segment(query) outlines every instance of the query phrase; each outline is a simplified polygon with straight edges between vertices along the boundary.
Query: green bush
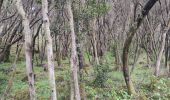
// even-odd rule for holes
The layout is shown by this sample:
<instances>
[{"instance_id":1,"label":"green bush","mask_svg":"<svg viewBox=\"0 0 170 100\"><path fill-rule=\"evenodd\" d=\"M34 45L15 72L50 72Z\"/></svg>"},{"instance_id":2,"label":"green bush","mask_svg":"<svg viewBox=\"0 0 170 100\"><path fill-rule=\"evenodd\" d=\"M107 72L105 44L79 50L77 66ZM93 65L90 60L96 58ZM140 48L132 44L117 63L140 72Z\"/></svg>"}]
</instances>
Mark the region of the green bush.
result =
<instances>
[{"instance_id":1,"label":"green bush","mask_svg":"<svg viewBox=\"0 0 170 100\"><path fill-rule=\"evenodd\" d=\"M95 68L95 75L96 77L93 83L95 87L99 87L100 88L105 87L105 83L108 79L109 66L107 65L97 65Z\"/></svg>"},{"instance_id":2,"label":"green bush","mask_svg":"<svg viewBox=\"0 0 170 100\"><path fill-rule=\"evenodd\" d=\"M164 78L160 78L160 79L156 77L152 77L151 86L153 90L152 89L153 93L151 96L151 98L155 100L156 99L160 100L161 99L165 100L166 99L170 98L170 89L167 84L168 82L168 80ZM155 80L154 82L152 81Z\"/></svg>"}]
</instances>

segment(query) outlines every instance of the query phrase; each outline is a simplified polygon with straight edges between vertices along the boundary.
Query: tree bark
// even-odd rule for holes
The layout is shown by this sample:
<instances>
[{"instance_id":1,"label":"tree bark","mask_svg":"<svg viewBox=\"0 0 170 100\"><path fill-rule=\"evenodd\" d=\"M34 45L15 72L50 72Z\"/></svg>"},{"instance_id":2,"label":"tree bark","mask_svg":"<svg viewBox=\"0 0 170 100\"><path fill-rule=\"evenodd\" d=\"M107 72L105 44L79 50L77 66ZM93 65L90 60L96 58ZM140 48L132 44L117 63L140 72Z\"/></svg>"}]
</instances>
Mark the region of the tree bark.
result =
<instances>
[{"instance_id":1,"label":"tree bark","mask_svg":"<svg viewBox=\"0 0 170 100\"><path fill-rule=\"evenodd\" d=\"M0 14L1 12L1 8L3 4L3 0L0 0Z\"/></svg>"},{"instance_id":2,"label":"tree bark","mask_svg":"<svg viewBox=\"0 0 170 100\"><path fill-rule=\"evenodd\" d=\"M51 100L57 100L56 87L55 78L54 63L53 50L52 45L53 47L52 43L52 39L50 31L50 24L49 19L47 13L48 15L48 1L46 0L42 0L42 10L43 20L44 30L46 37L47 44L46 48L47 54L48 66L49 78L50 86L51 96Z\"/></svg>"},{"instance_id":3,"label":"tree bark","mask_svg":"<svg viewBox=\"0 0 170 100\"><path fill-rule=\"evenodd\" d=\"M75 4L73 10L74 14L73 12L73 16L75 16L74 18L75 26L74 24L75 28L76 36L77 36L76 40L77 52L78 59L79 75L80 77L79 78L80 92L81 100L86 100L85 84L83 79L84 75L83 75L84 59L83 44L84 41L81 39L84 39L84 34L82 34L83 30L82 32L84 25L84 20L80 19L79 15L76 14L79 14L82 10L83 8L84 10L85 2L84 0L80 0L80 2L80 4ZM79 0L75 0L78 2Z\"/></svg>"},{"instance_id":4,"label":"tree bark","mask_svg":"<svg viewBox=\"0 0 170 100\"><path fill-rule=\"evenodd\" d=\"M159 76L160 72L159 74L160 70L160 64L162 56L164 50L165 44L166 33L163 33L162 39L161 48L157 59L156 63L155 76Z\"/></svg>"},{"instance_id":5,"label":"tree bark","mask_svg":"<svg viewBox=\"0 0 170 100\"><path fill-rule=\"evenodd\" d=\"M71 64L71 67L72 77L74 85L75 96L76 100L81 100L79 89L78 75L77 72L78 70L77 65L78 61L77 63L77 58L76 43L76 36L74 30L74 26L73 15L71 7L71 1L69 0L68 3L67 7L68 7L69 22L70 26L71 34L72 43L71 41L72 46L71 51L71 60L70 58L71 62L70 60Z\"/></svg>"},{"instance_id":6,"label":"tree bark","mask_svg":"<svg viewBox=\"0 0 170 100\"><path fill-rule=\"evenodd\" d=\"M159 76L160 72L159 74L160 70L160 64L163 53L165 46L166 36L167 34L170 30L170 19L167 27L166 30L167 31L163 33L162 38L161 48L159 53L158 56L156 63L155 76Z\"/></svg>"},{"instance_id":7,"label":"tree bark","mask_svg":"<svg viewBox=\"0 0 170 100\"><path fill-rule=\"evenodd\" d=\"M23 8L23 6L21 0L16 0L16 5L18 12L21 16L23 21L22 22L23 26L24 26L25 42L25 49L26 65L27 73L29 85L30 99L31 100L36 100L36 96L34 84L35 79L34 78L33 66L32 59L32 34L31 30L29 26L29 21L25 12Z\"/></svg>"},{"instance_id":8,"label":"tree bark","mask_svg":"<svg viewBox=\"0 0 170 100\"><path fill-rule=\"evenodd\" d=\"M128 59L129 49L133 38L136 32L140 26L142 22L145 17L149 12L150 10L158 0L149 0L146 4L142 10L140 15L139 15L137 19L129 29L129 32L127 33L127 37L124 43L123 52L122 60L123 62L123 71L124 77L128 90L129 94L136 94L132 81L130 77L129 69L128 64Z\"/></svg>"},{"instance_id":9,"label":"tree bark","mask_svg":"<svg viewBox=\"0 0 170 100\"><path fill-rule=\"evenodd\" d=\"M96 64L100 65L99 64L99 61L98 56L97 47L96 34L96 18L94 18L92 23L93 27L92 25L93 29L92 33L93 43L93 49L95 50L93 50Z\"/></svg>"},{"instance_id":10,"label":"tree bark","mask_svg":"<svg viewBox=\"0 0 170 100\"><path fill-rule=\"evenodd\" d=\"M168 33L166 37L165 48L165 65L168 70L169 65L168 67L169 52L169 35Z\"/></svg>"}]
</instances>

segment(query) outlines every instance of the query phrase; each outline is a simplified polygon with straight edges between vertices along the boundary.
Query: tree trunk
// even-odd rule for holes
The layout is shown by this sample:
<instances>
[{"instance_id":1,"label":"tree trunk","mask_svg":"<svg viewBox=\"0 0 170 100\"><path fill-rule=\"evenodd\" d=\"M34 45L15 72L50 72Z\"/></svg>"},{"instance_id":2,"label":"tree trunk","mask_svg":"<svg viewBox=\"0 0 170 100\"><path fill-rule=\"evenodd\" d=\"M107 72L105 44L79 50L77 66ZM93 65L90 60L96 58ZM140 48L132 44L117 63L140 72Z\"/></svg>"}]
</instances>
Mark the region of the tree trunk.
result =
<instances>
[{"instance_id":1,"label":"tree trunk","mask_svg":"<svg viewBox=\"0 0 170 100\"><path fill-rule=\"evenodd\" d=\"M47 54L48 66L49 78L50 86L51 96L51 100L57 100L56 87L55 78L54 63L53 50L52 45L53 47L52 42L52 38L50 32L50 24L49 19L47 13L48 15L48 1L46 0L42 0L42 11L43 19L44 31L46 35L47 44L46 48Z\"/></svg>"},{"instance_id":2,"label":"tree trunk","mask_svg":"<svg viewBox=\"0 0 170 100\"><path fill-rule=\"evenodd\" d=\"M83 78L84 80L83 76L84 78L83 74L84 60L83 46L83 42L85 41L81 40L85 37L84 36L82 33L83 28L84 24L84 20L81 20L77 14L79 14L82 10L84 8L85 2L84 0L80 0L80 1L80 4L75 4L73 10L74 8L73 15L73 16L77 16L78 17L74 17L75 26L74 24L75 27L76 25L75 30L77 36L76 40L77 52L78 59L79 73L80 78L79 80L79 84L81 100L86 100L85 84ZM79 0L76 0L78 1L79 1Z\"/></svg>"},{"instance_id":3,"label":"tree trunk","mask_svg":"<svg viewBox=\"0 0 170 100\"><path fill-rule=\"evenodd\" d=\"M167 26L166 32L163 33L162 38L161 48L157 59L156 64L155 75L158 76L159 76L160 72L159 74L160 70L160 64L162 56L165 46L166 36L167 34L170 30L170 21L169 19L168 28Z\"/></svg>"},{"instance_id":4,"label":"tree trunk","mask_svg":"<svg viewBox=\"0 0 170 100\"><path fill-rule=\"evenodd\" d=\"M10 45L6 45L8 46L5 46L3 50L0 54L0 63L1 61L5 62L9 61L10 51L11 46Z\"/></svg>"},{"instance_id":5,"label":"tree trunk","mask_svg":"<svg viewBox=\"0 0 170 100\"><path fill-rule=\"evenodd\" d=\"M123 60L122 58L123 64L123 72L125 80L128 90L129 94L136 94L136 92L131 79L129 71L128 62L128 54L130 45L132 40L132 35L131 37L127 37L127 38L124 45L123 52ZM136 32L132 31L133 34Z\"/></svg>"},{"instance_id":6,"label":"tree trunk","mask_svg":"<svg viewBox=\"0 0 170 100\"><path fill-rule=\"evenodd\" d=\"M3 4L3 0L0 0L0 14L1 12L1 8Z\"/></svg>"},{"instance_id":7,"label":"tree trunk","mask_svg":"<svg viewBox=\"0 0 170 100\"><path fill-rule=\"evenodd\" d=\"M123 62L123 71L124 77L128 90L129 94L136 94L132 81L130 77L128 63L128 55L130 46L133 38L136 32L140 26L142 22L145 17L149 12L150 10L158 0L149 0L146 4L142 10L140 15L139 15L137 19L134 23L129 29L129 32L127 33L127 37L124 43L123 52L122 60Z\"/></svg>"},{"instance_id":8,"label":"tree trunk","mask_svg":"<svg viewBox=\"0 0 170 100\"><path fill-rule=\"evenodd\" d=\"M170 35L168 33L166 37L165 48L165 65L168 70L168 65L169 53L169 37Z\"/></svg>"},{"instance_id":9,"label":"tree trunk","mask_svg":"<svg viewBox=\"0 0 170 100\"><path fill-rule=\"evenodd\" d=\"M116 68L115 69L119 71L121 71L121 69L122 63L120 54L119 49L119 44L117 38L115 41L114 50L115 56L115 60Z\"/></svg>"},{"instance_id":10,"label":"tree trunk","mask_svg":"<svg viewBox=\"0 0 170 100\"><path fill-rule=\"evenodd\" d=\"M68 6L68 13L70 21L69 19L69 21L71 33L71 38L72 40L71 45L72 43L72 47L71 50L72 48L71 53L72 51L71 56L71 65L72 79L74 83L74 87L75 95L76 100L81 100L79 89L78 76L77 72L78 70L77 65L78 61L77 63L77 58L76 43L76 36L74 30L74 26L73 15L71 7L71 0L69 0L68 3L67 8Z\"/></svg>"},{"instance_id":11,"label":"tree trunk","mask_svg":"<svg viewBox=\"0 0 170 100\"><path fill-rule=\"evenodd\" d=\"M23 20L22 23L24 27L25 39L25 49L26 65L27 73L29 85L30 99L31 100L36 100L36 95L35 91L34 82L35 81L34 78L33 66L32 59L32 34L31 30L29 26L29 21L25 12L23 8L23 6L21 0L16 0L16 5L18 12L21 16Z\"/></svg>"},{"instance_id":12,"label":"tree trunk","mask_svg":"<svg viewBox=\"0 0 170 100\"><path fill-rule=\"evenodd\" d=\"M92 30L93 43L93 50L96 64L99 64L98 54L97 50L97 46L96 35L96 18L95 18L92 23L93 27L92 25L93 29L92 28L93 32Z\"/></svg>"},{"instance_id":13,"label":"tree trunk","mask_svg":"<svg viewBox=\"0 0 170 100\"><path fill-rule=\"evenodd\" d=\"M159 74L160 70L160 64L162 56L164 50L165 44L166 33L163 33L162 39L161 48L157 59L156 64L155 75L158 76L159 76L160 72Z\"/></svg>"}]
</instances>

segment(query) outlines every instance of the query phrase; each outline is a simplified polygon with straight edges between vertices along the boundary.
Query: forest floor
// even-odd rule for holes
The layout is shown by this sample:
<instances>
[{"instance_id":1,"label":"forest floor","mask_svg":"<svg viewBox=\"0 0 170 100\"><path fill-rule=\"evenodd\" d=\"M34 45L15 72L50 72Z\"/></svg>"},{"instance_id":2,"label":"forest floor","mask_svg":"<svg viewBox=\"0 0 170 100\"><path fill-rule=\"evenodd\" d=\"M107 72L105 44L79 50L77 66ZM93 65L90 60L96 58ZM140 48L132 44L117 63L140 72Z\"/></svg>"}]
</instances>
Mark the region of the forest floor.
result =
<instances>
[{"instance_id":1,"label":"forest floor","mask_svg":"<svg viewBox=\"0 0 170 100\"><path fill-rule=\"evenodd\" d=\"M122 71L115 71L114 64L113 65L114 58L109 54L105 56L105 60L106 60L103 65L99 66L91 67L88 71L88 73L84 73L84 81L87 100L95 100L95 98L99 98L99 100L169 100L170 98L170 79L166 75L162 75L162 76L158 78L153 76L153 67L151 68L146 67L146 60L145 56L140 56L140 58L136 64L136 66L132 74L133 81L137 92L139 96L132 96L128 95L123 76ZM4 91L7 91L6 99L9 100L29 100L28 97L29 97L27 79L26 74L25 61L21 58L17 63L16 67L16 71L15 74L12 74L11 67L12 67L12 63L4 63L0 64L0 97L4 96ZM58 100L69 100L70 88L70 71L69 60L63 60L62 63L63 64L61 68L56 67L55 71L56 77L56 81L58 96ZM35 63L34 70L36 77L35 83L37 96L38 100L49 100L50 96L49 86L48 82L48 73L44 71L45 70L41 67L37 66L36 65ZM12 85L9 80L11 79L12 75L14 75L13 81ZM9 86L13 86L10 88L9 90Z\"/></svg>"}]
</instances>

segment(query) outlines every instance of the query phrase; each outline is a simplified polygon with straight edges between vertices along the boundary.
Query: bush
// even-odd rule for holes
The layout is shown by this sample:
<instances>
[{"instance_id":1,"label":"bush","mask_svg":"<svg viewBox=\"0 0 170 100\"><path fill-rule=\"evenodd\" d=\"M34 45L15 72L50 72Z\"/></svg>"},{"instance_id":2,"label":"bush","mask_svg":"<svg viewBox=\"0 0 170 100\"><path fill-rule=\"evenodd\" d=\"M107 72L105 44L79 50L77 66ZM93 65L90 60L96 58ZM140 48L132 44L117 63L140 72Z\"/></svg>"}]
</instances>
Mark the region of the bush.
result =
<instances>
[{"instance_id":1,"label":"bush","mask_svg":"<svg viewBox=\"0 0 170 100\"><path fill-rule=\"evenodd\" d=\"M95 75L96 77L93 83L95 87L99 87L100 88L105 87L105 83L108 79L109 66L107 65L97 65L95 68Z\"/></svg>"},{"instance_id":2,"label":"bush","mask_svg":"<svg viewBox=\"0 0 170 100\"><path fill-rule=\"evenodd\" d=\"M153 94L151 96L152 99L158 99L158 100L162 99L166 99L170 98L170 90L168 86L167 87L168 80L164 78L157 79L159 78L156 77L152 77L152 80L158 80L154 82L156 83L151 83L151 87L153 88Z\"/></svg>"}]
</instances>

